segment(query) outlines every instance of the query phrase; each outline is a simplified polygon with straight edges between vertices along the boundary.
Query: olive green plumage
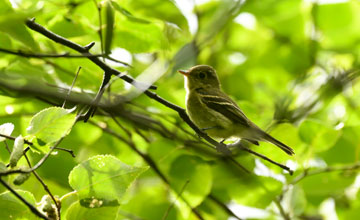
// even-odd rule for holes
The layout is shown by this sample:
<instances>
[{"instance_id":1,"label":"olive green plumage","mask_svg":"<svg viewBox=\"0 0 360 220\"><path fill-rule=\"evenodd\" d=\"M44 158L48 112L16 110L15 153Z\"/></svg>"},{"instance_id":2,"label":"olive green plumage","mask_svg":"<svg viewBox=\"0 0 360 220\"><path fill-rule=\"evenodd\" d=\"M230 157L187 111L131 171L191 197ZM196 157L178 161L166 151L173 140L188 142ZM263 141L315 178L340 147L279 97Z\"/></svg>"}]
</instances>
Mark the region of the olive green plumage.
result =
<instances>
[{"instance_id":1,"label":"olive green plumage","mask_svg":"<svg viewBox=\"0 0 360 220\"><path fill-rule=\"evenodd\" d=\"M262 130L247 118L236 103L221 90L221 85L215 70L211 66L203 65L197 65L186 71L180 70L179 72L185 75L185 87L187 92L186 97L186 109L191 119L199 128L203 129L212 137L226 139L232 137L242 138L254 144L258 145L258 141L267 141L277 146L291 156L294 152L293 149L277 140Z\"/></svg>"}]
</instances>

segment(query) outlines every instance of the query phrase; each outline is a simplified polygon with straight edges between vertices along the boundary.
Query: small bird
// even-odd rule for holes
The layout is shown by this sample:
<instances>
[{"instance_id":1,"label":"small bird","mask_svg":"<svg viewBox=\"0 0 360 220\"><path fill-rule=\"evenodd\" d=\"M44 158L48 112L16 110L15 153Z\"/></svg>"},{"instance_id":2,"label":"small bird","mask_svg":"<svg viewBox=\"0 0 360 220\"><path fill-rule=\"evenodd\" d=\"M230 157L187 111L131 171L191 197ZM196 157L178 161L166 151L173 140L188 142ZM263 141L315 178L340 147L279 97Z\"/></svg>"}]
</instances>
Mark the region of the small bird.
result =
<instances>
[{"instance_id":1,"label":"small bird","mask_svg":"<svg viewBox=\"0 0 360 220\"><path fill-rule=\"evenodd\" d=\"M274 138L256 125L248 119L236 103L221 90L220 82L216 73L215 69L207 65L198 65L186 70L179 70L179 72L185 76L186 102L186 108L190 118L198 127L214 138L222 138L224 140L231 137L239 138L247 141L258 146L260 141L267 141L277 146L289 155L293 155L294 153L293 149Z\"/></svg>"}]
</instances>

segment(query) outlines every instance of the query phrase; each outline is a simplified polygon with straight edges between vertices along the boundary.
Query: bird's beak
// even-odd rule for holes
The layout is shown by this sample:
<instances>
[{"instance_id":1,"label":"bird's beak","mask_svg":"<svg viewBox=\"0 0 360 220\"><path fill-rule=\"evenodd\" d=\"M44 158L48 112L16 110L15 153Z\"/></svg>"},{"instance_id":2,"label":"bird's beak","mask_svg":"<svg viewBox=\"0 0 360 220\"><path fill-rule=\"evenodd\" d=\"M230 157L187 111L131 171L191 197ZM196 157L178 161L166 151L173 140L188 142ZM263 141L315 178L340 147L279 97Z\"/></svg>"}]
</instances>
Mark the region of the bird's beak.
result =
<instances>
[{"instance_id":1,"label":"bird's beak","mask_svg":"<svg viewBox=\"0 0 360 220\"><path fill-rule=\"evenodd\" d=\"M187 77L189 76L189 71L183 70L179 70L177 71Z\"/></svg>"}]
</instances>

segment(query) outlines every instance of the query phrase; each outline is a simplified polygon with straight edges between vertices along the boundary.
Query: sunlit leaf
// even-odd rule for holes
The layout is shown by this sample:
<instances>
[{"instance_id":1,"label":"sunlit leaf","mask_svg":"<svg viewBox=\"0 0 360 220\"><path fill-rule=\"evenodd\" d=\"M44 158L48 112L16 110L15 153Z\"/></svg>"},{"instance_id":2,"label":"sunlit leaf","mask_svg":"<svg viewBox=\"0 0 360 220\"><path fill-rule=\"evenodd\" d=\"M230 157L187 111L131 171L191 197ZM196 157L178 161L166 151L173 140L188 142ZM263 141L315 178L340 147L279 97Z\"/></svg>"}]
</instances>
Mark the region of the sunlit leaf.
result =
<instances>
[{"instance_id":1,"label":"sunlit leaf","mask_svg":"<svg viewBox=\"0 0 360 220\"><path fill-rule=\"evenodd\" d=\"M56 107L51 107L41 111L35 115L32 119L28 128L27 129L27 133L34 136L43 142L48 143L54 142L58 140L69 133L70 130L75 122L76 118L75 114L71 114L72 110Z\"/></svg>"},{"instance_id":2,"label":"sunlit leaf","mask_svg":"<svg viewBox=\"0 0 360 220\"><path fill-rule=\"evenodd\" d=\"M124 164L113 156L109 155L97 156L93 157L88 160L81 163L72 170L69 176L69 183L73 189L77 191L79 195L81 205L90 208L98 208L104 206L115 206L119 205L124 194L132 182L143 172L148 168L144 167L135 167Z\"/></svg>"},{"instance_id":3,"label":"sunlit leaf","mask_svg":"<svg viewBox=\"0 0 360 220\"><path fill-rule=\"evenodd\" d=\"M3 219L38 219L22 201L21 201L10 192L5 192L1 194L0 195L0 207L2 207L2 211L0 213L0 218ZM36 207L36 203L34 195L30 192L21 190L17 190L17 193L21 196L28 202L32 205Z\"/></svg>"},{"instance_id":4,"label":"sunlit leaf","mask_svg":"<svg viewBox=\"0 0 360 220\"><path fill-rule=\"evenodd\" d=\"M341 135L333 146L325 152L323 152L319 155L329 164L348 163L353 163L358 160L360 156L360 152L358 151L359 147L360 133L359 126L354 126L356 127L347 127L342 130L342 134ZM333 137L330 137L330 141L331 139Z\"/></svg>"},{"instance_id":5,"label":"sunlit leaf","mask_svg":"<svg viewBox=\"0 0 360 220\"><path fill-rule=\"evenodd\" d=\"M14 39L15 39L19 41L24 44L23 45L36 51L38 49L38 45L37 44L30 33L29 32L25 25L25 21L26 17L25 15L13 14L2 14L0 17L0 31L5 33L9 35Z\"/></svg>"},{"instance_id":6,"label":"sunlit leaf","mask_svg":"<svg viewBox=\"0 0 360 220\"><path fill-rule=\"evenodd\" d=\"M120 208L116 207L103 207L95 209L90 209L82 206L79 202L76 202L72 204L68 210L66 215L67 219L80 219L95 220L99 219L110 220L116 219L118 209Z\"/></svg>"},{"instance_id":7,"label":"sunlit leaf","mask_svg":"<svg viewBox=\"0 0 360 220\"><path fill-rule=\"evenodd\" d=\"M212 175L211 170L208 164L197 157L185 155L182 155L175 160L172 165L170 169L170 175L173 179L173 183L178 193L182 193L182 195L192 206L196 206L200 204L209 193L212 185Z\"/></svg>"},{"instance_id":8,"label":"sunlit leaf","mask_svg":"<svg viewBox=\"0 0 360 220\"><path fill-rule=\"evenodd\" d=\"M315 175L309 176L303 179L299 184L303 189L305 194L308 201L314 204L318 204L328 197L334 195L332 196L338 195L343 193L346 188L352 184L356 176L352 173L336 172L330 173L323 173Z\"/></svg>"},{"instance_id":9,"label":"sunlit leaf","mask_svg":"<svg viewBox=\"0 0 360 220\"><path fill-rule=\"evenodd\" d=\"M164 39L161 28L158 24L152 23L147 24L128 21L127 20L118 21L122 24L119 25L114 34L114 46L120 47L134 53L151 52L156 49L161 48Z\"/></svg>"},{"instance_id":10,"label":"sunlit leaf","mask_svg":"<svg viewBox=\"0 0 360 220\"><path fill-rule=\"evenodd\" d=\"M114 8L117 12L119 12L125 16L130 20L136 22L148 24L146 23L150 23L151 22L144 19L136 17L131 13L129 11L122 7L114 1L111 1L111 3Z\"/></svg>"},{"instance_id":11,"label":"sunlit leaf","mask_svg":"<svg viewBox=\"0 0 360 220\"><path fill-rule=\"evenodd\" d=\"M303 141L309 144L316 152L320 152L326 150L330 148L335 144L341 133L338 131L323 124L322 123L308 120L307 120L303 122L299 128L299 134Z\"/></svg>"}]
</instances>

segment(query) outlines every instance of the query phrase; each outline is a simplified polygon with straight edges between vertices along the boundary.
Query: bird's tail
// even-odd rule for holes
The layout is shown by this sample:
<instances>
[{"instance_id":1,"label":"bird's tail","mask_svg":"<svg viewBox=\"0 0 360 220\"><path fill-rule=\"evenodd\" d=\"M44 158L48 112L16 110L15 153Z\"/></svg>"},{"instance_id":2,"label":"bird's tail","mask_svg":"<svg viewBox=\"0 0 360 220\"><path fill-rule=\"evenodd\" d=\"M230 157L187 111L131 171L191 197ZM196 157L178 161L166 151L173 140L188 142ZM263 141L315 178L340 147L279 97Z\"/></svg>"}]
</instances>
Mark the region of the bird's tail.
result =
<instances>
[{"instance_id":1,"label":"bird's tail","mask_svg":"<svg viewBox=\"0 0 360 220\"><path fill-rule=\"evenodd\" d=\"M293 149L281 142L274 138L270 135L265 132L264 131L263 138L264 140L269 142L275 145L288 154L291 155L295 154Z\"/></svg>"}]
</instances>

